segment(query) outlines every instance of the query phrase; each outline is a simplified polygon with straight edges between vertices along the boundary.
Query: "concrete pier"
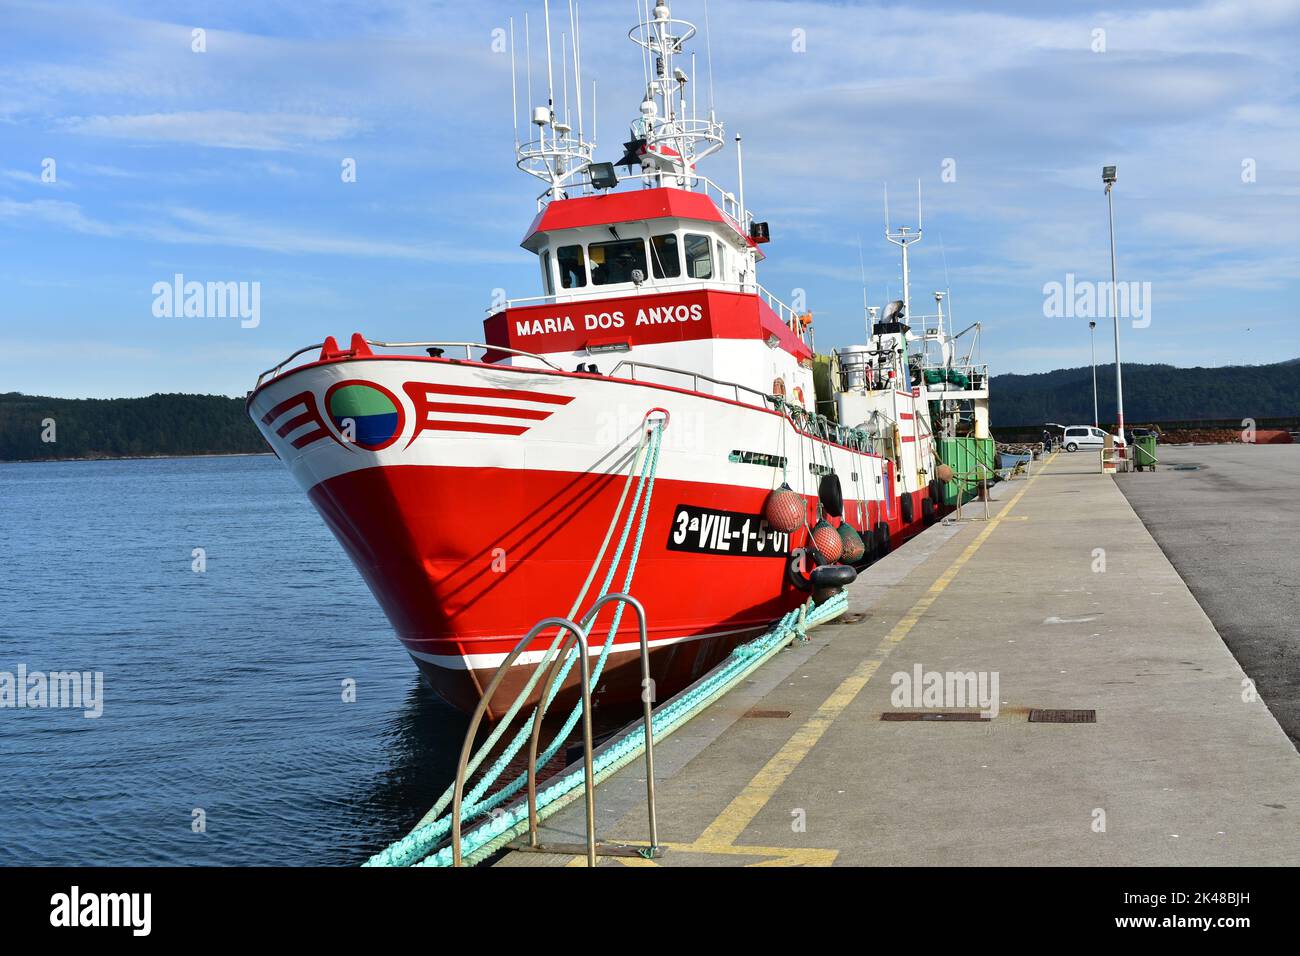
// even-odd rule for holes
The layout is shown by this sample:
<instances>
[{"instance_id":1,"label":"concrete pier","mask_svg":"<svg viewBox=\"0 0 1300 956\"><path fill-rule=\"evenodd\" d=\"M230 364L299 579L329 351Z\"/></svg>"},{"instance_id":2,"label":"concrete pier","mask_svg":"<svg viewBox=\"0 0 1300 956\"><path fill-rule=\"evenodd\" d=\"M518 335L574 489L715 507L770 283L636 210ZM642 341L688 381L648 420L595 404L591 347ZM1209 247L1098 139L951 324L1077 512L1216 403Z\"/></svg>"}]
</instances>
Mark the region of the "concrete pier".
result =
<instances>
[{"instance_id":1,"label":"concrete pier","mask_svg":"<svg viewBox=\"0 0 1300 956\"><path fill-rule=\"evenodd\" d=\"M656 749L659 833L667 854L657 861L604 857L600 865L695 866L774 865L1295 865L1300 863L1300 756L1192 594L1110 476L1100 475L1095 456L1057 454L1026 478L997 486L988 521L978 504L958 522L936 526L864 573L852 587L848 621L818 628ZM647 835L643 765L634 762L596 790L598 838L644 844ZM971 700L904 698L903 693L917 671L959 685L963 674L997 692L995 707ZM583 843L585 837L580 800L544 823L543 842ZM586 865L585 858L511 851L497 865ZM1050 710L1095 711L1095 723L1030 722L1030 712Z\"/></svg>"}]
</instances>

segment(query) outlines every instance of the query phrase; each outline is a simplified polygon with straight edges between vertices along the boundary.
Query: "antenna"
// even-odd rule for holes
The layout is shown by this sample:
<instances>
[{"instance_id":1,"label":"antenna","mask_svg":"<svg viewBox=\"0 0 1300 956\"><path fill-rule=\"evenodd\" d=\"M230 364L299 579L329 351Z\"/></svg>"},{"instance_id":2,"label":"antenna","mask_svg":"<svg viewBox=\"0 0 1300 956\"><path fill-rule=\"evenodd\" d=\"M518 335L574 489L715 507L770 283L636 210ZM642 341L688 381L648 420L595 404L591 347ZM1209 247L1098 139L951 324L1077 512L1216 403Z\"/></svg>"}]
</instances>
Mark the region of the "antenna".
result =
<instances>
[{"instance_id":1,"label":"antenna","mask_svg":"<svg viewBox=\"0 0 1300 956\"><path fill-rule=\"evenodd\" d=\"M553 84L552 42L551 35L549 8L549 0L543 0L545 20L545 27L547 54L548 86L548 107L551 111L553 120L555 102ZM554 130L552 136L554 143Z\"/></svg>"},{"instance_id":2,"label":"antenna","mask_svg":"<svg viewBox=\"0 0 1300 956\"><path fill-rule=\"evenodd\" d=\"M942 233L940 233L940 242L941 254L945 276L945 293L948 299L948 326L950 331L954 324L954 314L953 301L951 293L951 286L943 238Z\"/></svg>"},{"instance_id":3,"label":"antenna","mask_svg":"<svg viewBox=\"0 0 1300 956\"><path fill-rule=\"evenodd\" d=\"M692 92L691 113L691 117L694 122L698 117L698 83L694 82L694 78L697 74L696 63L696 54L692 50L691 57L691 73L692 81L691 88Z\"/></svg>"},{"instance_id":4,"label":"antenna","mask_svg":"<svg viewBox=\"0 0 1300 956\"><path fill-rule=\"evenodd\" d=\"M537 128L536 138L520 144L516 117L516 164L518 168L546 182L548 188L538 200L539 209L549 199L565 199L567 187L584 174L592 161L595 145L585 139L585 121L582 97L581 45L576 0L568 0L569 26L571 33L561 31L561 107L557 115L557 103L554 85L554 57L549 0L543 0L547 62L546 105L536 105L533 95L530 22L526 13L524 22L528 79L529 113L531 124ZM575 102L578 114L578 130L573 129L571 109ZM569 71L572 64L574 86L571 99ZM593 82L593 123L595 86Z\"/></svg>"},{"instance_id":5,"label":"antenna","mask_svg":"<svg viewBox=\"0 0 1300 956\"><path fill-rule=\"evenodd\" d=\"M570 27L573 37L574 85L576 104L578 116L578 137L580 142L584 137L584 125L582 93L581 58L581 41L579 11L577 5L574 0L570 0Z\"/></svg>"},{"instance_id":6,"label":"antenna","mask_svg":"<svg viewBox=\"0 0 1300 956\"><path fill-rule=\"evenodd\" d=\"M530 32L528 14L525 13L524 24L525 22L525 39L527 71L527 81L528 109L532 110L534 104L532 79L533 73L531 61L531 49Z\"/></svg>"},{"instance_id":7,"label":"antenna","mask_svg":"<svg viewBox=\"0 0 1300 956\"><path fill-rule=\"evenodd\" d=\"M706 54L709 82L709 90L708 105L710 117L712 119L715 107L714 96L713 62L711 50L711 32L708 0L704 0Z\"/></svg>"},{"instance_id":8,"label":"antenna","mask_svg":"<svg viewBox=\"0 0 1300 956\"><path fill-rule=\"evenodd\" d=\"M568 35L562 32L562 52L561 56L562 68L563 124L571 129L568 89Z\"/></svg>"},{"instance_id":9,"label":"antenna","mask_svg":"<svg viewBox=\"0 0 1300 956\"><path fill-rule=\"evenodd\" d=\"M637 155L645 179L659 186L674 185L688 190L696 187L696 171L699 161L723 148L725 144L724 129L712 116L703 121L694 114L693 90L687 91L693 79L675 60L686 61L685 43L698 34L696 25L673 16L668 0L656 0L652 9L648 0L638 0L638 24L629 31L629 38L641 48L647 81L640 115L633 125L633 138L644 141L644 146Z\"/></svg>"},{"instance_id":10,"label":"antenna","mask_svg":"<svg viewBox=\"0 0 1300 956\"><path fill-rule=\"evenodd\" d=\"M868 291L865 276L865 268L861 235L859 234L857 240L863 296L864 319L867 321L867 330L868 337L871 333L871 319L869 307Z\"/></svg>"},{"instance_id":11,"label":"antenna","mask_svg":"<svg viewBox=\"0 0 1300 956\"><path fill-rule=\"evenodd\" d=\"M922 239L921 218L920 182L918 178L918 224L914 232L910 226L900 226L897 231L891 229L888 207L888 196L887 183L885 187L885 219L886 225L885 236L888 241L900 247L902 266L902 292L906 319L911 319L909 273L909 246Z\"/></svg>"},{"instance_id":12,"label":"antenna","mask_svg":"<svg viewBox=\"0 0 1300 956\"><path fill-rule=\"evenodd\" d=\"M514 144L517 152L520 144L518 119L517 72L515 49L515 35L513 18L509 18L509 24L511 68L512 117L514 130Z\"/></svg>"}]
</instances>

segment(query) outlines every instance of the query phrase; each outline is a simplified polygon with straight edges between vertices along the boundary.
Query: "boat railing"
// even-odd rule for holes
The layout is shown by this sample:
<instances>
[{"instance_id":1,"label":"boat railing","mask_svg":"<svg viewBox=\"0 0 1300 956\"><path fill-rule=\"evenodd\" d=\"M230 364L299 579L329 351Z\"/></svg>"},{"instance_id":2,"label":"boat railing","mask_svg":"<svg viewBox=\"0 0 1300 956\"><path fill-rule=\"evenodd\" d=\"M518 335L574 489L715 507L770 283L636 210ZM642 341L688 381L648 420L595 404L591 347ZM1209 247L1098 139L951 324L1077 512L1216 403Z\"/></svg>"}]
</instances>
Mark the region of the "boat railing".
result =
<instances>
[{"instance_id":1,"label":"boat railing","mask_svg":"<svg viewBox=\"0 0 1300 956\"><path fill-rule=\"evenodd\" d=\"M965 377L969 385L968 389L955 389L963 391L986 391L989 386L989 373L987 364L956 364L946 365L939 363L924 363L918 366L922 371L940 371L957 374ZM956 384L945 378L940 384L947 386Z\"/></svg>"},{"instance_id":2,"label":"boat railing","mask_svg":"<svg viewBox=\"0 0 1300 956\"><path fill-rule=\"evenodd\" d=\"M562 617L547 617L533 626L502 662L485 689L466 731L457 767L452 804L451 843L453 866L462 866L462 806L468 766L478 729L487 709L514 663L542 632L558 627L566 636L552 646L537 663L538 672L547 671L532 719L527 771L528 787L528 842L512 844L511 849L578 855L583 849L566 844L541 844L538 831L537 762L541 724L551 701L559 689L563 662L575 649L579 658L581 689L586 842L585 849L588 865L595 866L597 855L654 857L662 856L662 848L658 845L653 752L653 684L650 677L647 623L643 605L628 593L612 592L597 599L579 623ZM617 602L631 607L637 618L641 677L649 836L649 848L599 843L595 835L595 790L591 695L590 630L604 605Z\"/></svg>"},{"instance_id":3,"label":"boat railing","mask_svg":"<svg viewBox=\"0 0 1300 956\"><path fill-rule=\"evenodd\" d=\"M541 355L508 347L461 341L433 341L387 342L366 339L366 345L376 348L423 348L431 352L435 350L464 349L466 361L474 361L475 349L485 353L494 352L535 360L556 371L564 371L560 367ZM296 359L305 354L323 349L325 343L318 343L298 349L275 366L261 373L258 377L254 389L259 388L267 379L277 377Z\"/></svg>"},{"instance_id":4,"label":"boat railing","mask_svg":"<svg viewBox=\"0 0 1300 956\"><path fill-rule=\"evenodd\" d=\"M697 371L622 359L609 373L609 377L619 377L619 372L626 370L626 379L647 384L660 384L637 378L638 370L651 370L690 379L691 391L703 394L699 386L701 381L732 391L733 399L738 403L766 410L777 410L789 417L794 425L809 434L867 453L877 454L875 437L831 421L828 417L809 411L784 399L732 381L718 379ZM474 361L474 351L499 353L534 360L555 371L566 371L542 355L512 348L481 343L437 341L389 342L366 339L366 345L377 348L422 348L429 350L463 349L466 361ZM325 343L317 343L297 350L280 363L259 375L254 390L267 380L278 375L298 357L323 348Z\"/></svg>"},{"instance_id":5,"label":"boat railing","mask_svg":"<svg viewBox=\"0 0 1300 956\"><path fill-rule=\"evenodd\" d=\"M667 187L702 192L712 200L729 224L743 236L748 237L754 218L752 213L742 208L735 194L699 173L679 176L672 173L658 171L644 172L619 175L619 184L639 182L643 188L660 188L665 186L667 181L672 184ZM598 192L592 184L589 176L575 184L586 195L592 195ZM548 189L536 198L539 211L555 199Z\"/></svg>"},{"instance_id":6,"label":"boat railing","mask_svg":"<svg viewBox=\"0 0 1300 956\"><path fill-rule=\"evenodd\" d=\"M593 299L615 299L630 292L624 289L612 290L604 285L563 291L557 293L507 299L500 304L489 306L485 310L489 315L499 313L506 309L536 305L559 305L582 302ZM673 283L660 286L665 280L647 280L633 291L638 295L652 295L718 289L729 291L752 292L752 284L729 282L722 280L699 280L687 283Z\"/></svg>"},{"instance_id":7,"label":"boat railing","mask_svg":"<svg viewBox=\"0 0 1300 956\"><path fill-rule=\"evenodd\" d=\"M801 314L778 298L761 285L755 283L754 288L759 297L764 300L790 330L802 338L802 330L800 326Z\"/></svg>"},{"instance_id":8,"label":"boat railing","mask_svg":"<svg viewBox=\"0 0 1300 956\"><path fill-rule=\"evenodd\" d=\"M691 379L691 391L700 392L699 382L703 381L733 391L733 399L739 403L766 409L772 406L773 396L750 387L735 382L717 379L696 371L629 360L621 360L609 373L611 377L618 377L619 371L627 369L626 377L633 381L644 381L637 379L638 370L651 370L680 376ZM757 399L757 401L742 399L742 393Z\"/></svg>"}]
</instances>

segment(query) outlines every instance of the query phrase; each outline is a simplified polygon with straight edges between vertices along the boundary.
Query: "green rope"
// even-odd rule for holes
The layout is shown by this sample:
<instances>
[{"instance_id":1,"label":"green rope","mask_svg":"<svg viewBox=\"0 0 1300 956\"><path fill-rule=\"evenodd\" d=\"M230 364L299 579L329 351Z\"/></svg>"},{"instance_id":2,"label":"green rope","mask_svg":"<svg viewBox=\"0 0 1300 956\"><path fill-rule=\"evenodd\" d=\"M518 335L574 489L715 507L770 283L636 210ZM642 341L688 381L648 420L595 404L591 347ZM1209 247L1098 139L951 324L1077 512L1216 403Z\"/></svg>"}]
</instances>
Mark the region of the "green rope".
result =
<instances>
[{"instance_id":1,"label":"green rope","mask_svg":"<svg viewBox=\"0 0 1300 956\"><path fill-rule=\"evenodd\" d=\"M636 476L636 463L646 443L648 432L643 432L631 458L632 467L628 471L614 515L584 583L566 616L573 619L577 614L607 550L633 480ZM466 779L471 777L507 729L545 672L545 667L539 664L511 705L467 764ZM454 798L454 785L450 785L415 827L436 821ZM567 631L560 629L541 658L543 662L549 660ZM537 718L536 707L524 729L530 737L533 723ZM512 742L512 754L518 751L517 742ZM548 706L553 696L553 692L547 699Z\"/></svg>"},{"instance_id":2,"label":"green rope","mask_svg":"<svg viewBox=\"0 0 1300 956\"><path fill-rule=\"evenodd\" d=\"M576 646L570 650L561 672L551 685L546 699L518 732L510 744L467 795L462 805L461 823L480 817L518 793L527 783L526 771L488 798L483 797L531 735L533 721L541 719L578 658ZM601 589L601 597L607 595L623 554L640 504L641 515L623 589L630 590L638 559L648 516L661 443L662 424L654 421L651 425L648 452L643 461L638 487L617 547ZM368 860L366 866L408 866L427 854L451 829L451 815L432 820L451 799L449 790L412 831ZM581 716L582 706L579 700L560 730L538 758L538 766L543 766L553 758L568 737ZM597 663L591 673L591 688L597 685L611 650L624 607L620 601ZM500 738L498 734L479 749L475 763L480 762L488 747ZM533 688L530 684L519 696L524 697ZM544 666L538 666L536 673L544 672ZM547 656L556 648L553 642Z\"/></svg>"},{"instance_id":3,"label":"green rope","mask_svg":"<svg viewBox=\"0 0 1300 956\"><path fill-rule=\"evenodd\" d=\"M807 628L844 612L848 599L842 594L809 611L811 602L791 611L764 635L733 650L727 661L685 694L666 705L651 718L655 737L667 736L793 639L807 641ZM449 845L433 851L452 829L450 815L429 821L440 811L437 805L412 832L370 858L364 866L448 866L453 855ZM504 753L483 776L462 807L462 823L481 817L518 793L527 782L526 772L485 800L483 795L531 733L532 721L542 717L577 658L577 647L571 649L559 677L551 684L547 696ZM661 424L653 423L636 493L600 594L608 594L631 532L632 520L641 510L623 589L630 592L648 520L661 442ZM465 858L492 852L527 826L527 805L523 803L498 812L461 837ZM593 768L596 782L633 759L644 749L644 731L639 725L603 749ZM583 791L585 769L581 767L554 780L538 796L539 814L553 812ZM580 701L539 759L539 767L552 759L581 716ZM597 686L621 619L624 604L620 602L591 678L591 688ZM479 753L496 740L492 737Z\"/></svg>"},{"instance_id":4,"label":"green rope","mask_svg":"<svg viewBox=\"0 0 1300 956\"><path fill-rule=\"evenodd\" d=\"M764 635L734 649L724 664L691 689L657 710L651 718L654 740L659 741L681 727L792 640L805 640L807 629L842 614L848 607L847 595L841 594L811 609L811 601L791 611ZM527 801L521 801L462 836L464 860L475 864L501 848L528 827ZM593 780L598 783L638 757L644 750L644 731L639 721L615 741L602 748L593 761ZM582 765L552 781L537 797L539 819L549 815L583 794L585 769ZM448 845L416 865L446 868L452 864L452 850Z\"/></svg>"}]
</instances>

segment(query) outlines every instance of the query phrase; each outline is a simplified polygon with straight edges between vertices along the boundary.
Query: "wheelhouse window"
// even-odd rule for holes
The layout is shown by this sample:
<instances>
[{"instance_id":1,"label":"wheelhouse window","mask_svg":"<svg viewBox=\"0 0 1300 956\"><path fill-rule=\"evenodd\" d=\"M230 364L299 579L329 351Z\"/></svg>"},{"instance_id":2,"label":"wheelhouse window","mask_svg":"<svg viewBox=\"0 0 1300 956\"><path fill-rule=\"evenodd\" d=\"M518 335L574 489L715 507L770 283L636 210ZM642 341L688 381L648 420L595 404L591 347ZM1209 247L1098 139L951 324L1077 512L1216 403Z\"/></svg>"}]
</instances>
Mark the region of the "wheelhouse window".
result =
<instances>
[{"instance_id":1,"label":"wheelhouse window","mask_svg":"<svg viewBox=\"0 0 1300 956\"><path fill-rule=\"evenodd\" d=\"M582 245L575 244L561 247L557 251L557 264L559 268L561 285L564 289L585 287L587 283L586 262Z\"/></svg>"},{"instance_id":2,"label":"wheelhouse window","mask_svg":"<svg viewBox=\"0 0 1300 956\"><path fill-rule=\"evenodd\" d=\"M724 280L727 278L726 256L726 247L722 239L716 240L716 251L717 273L718 278Z\"/></svg>"},{"instance_id":3,"label":"wheelhouse window","mask_svg":"<svg viewBox=\"0 0 1300 956\"><path fill-rule=\"evenodd\" d=\"M650 250L651 254L651 261L654 277L659 279L680 277L681 271L681 265L678 238L675 234L670 233L652 237Z\"/></svg>"},{"instance_id":4,"label":"wheelhouse window","mask_svg":"<svg viewBox=\"0 0 1300 956\"><path fill-rule=\"evenodd\" d=\"M710 237L697 234L686 234L684 244L688 277L694 279L712 279L714 271L713 267L712 244Z\"/></svg>"},{"instance_id":5,"label":"wheelhouse window","mask_svg":"<svg viewBox=\"0 0 1300 956\"><path fill-rule=\"evenodd\" d=\"M541 266L543 277L544 294L548 295L554 295L554 289L551 268L551 258L549 250L542 253L541 262Z\"/></svg>"},{"instance_id":6,"label":"wheelhouse window","mask_svg":"<svg viewBox=\"0 0 1300 956\"><path fill-rule=\"evenodd\" d=\"M633 272L639 270L643 276L647 274L646 250L644 240L634 239L589 244L588 251L591 264L592 283L597 286L609 284L628 283L633 282Z\"/></svg>"}]
</instances>

